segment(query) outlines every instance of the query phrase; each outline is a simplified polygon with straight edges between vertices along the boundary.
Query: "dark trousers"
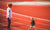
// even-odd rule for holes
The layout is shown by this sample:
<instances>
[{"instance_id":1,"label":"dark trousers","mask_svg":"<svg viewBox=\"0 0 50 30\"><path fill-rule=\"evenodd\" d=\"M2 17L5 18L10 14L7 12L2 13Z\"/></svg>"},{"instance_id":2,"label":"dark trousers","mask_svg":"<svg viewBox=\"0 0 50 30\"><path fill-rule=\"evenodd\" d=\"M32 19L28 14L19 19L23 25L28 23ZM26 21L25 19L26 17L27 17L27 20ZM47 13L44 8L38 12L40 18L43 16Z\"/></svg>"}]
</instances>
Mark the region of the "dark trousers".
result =
<instances>
[{"instance_id":1,"label":"dark trousers","mask_svg":"<svg viewBox=\"0 0 50 30\"><path fill-rule=\"evenodd\" d=\"M34 26L35 25L35 21L33 19L31 22L31 26Z\"/></svg>"},{"instance_id":2,"label":"dark trousers","mask_svg":"<svg viewBox=\"0 0 50 30\"><path fill-rule=\"evenodd\" d=\"M8 17L8 28L10 28L11 21Z\"/></svg>"}]
</instances>

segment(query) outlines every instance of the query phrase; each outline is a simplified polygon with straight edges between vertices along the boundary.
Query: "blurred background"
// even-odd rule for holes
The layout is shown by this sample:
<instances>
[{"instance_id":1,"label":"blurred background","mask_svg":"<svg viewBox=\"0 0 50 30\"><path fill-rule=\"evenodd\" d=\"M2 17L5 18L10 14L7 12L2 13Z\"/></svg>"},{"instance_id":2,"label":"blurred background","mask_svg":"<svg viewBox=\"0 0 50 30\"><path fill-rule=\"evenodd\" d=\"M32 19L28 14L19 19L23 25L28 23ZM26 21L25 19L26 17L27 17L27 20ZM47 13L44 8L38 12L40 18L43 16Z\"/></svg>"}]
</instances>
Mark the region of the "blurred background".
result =
<instances>
[{"instance_id":1,"label":"blurred background","mask_svg":"<svg viewBox=\"0 0 50 30\"><path fill-rule=\"evenodd\" d=\"M50 30L50 0L0 0L0 30L8 30L7 27L8 22L6 17L7 13L6 11L7 9L7 5L8 3L12 3L12 12L14 13L12 13L11 26L11 30L28 30L30 26L31 22L31 17L34 17L35 23L35 27L36 25L37 30ZM33 29L36 30L34 28L30 29L33 30Z\"/></svg>"}]
</instances>

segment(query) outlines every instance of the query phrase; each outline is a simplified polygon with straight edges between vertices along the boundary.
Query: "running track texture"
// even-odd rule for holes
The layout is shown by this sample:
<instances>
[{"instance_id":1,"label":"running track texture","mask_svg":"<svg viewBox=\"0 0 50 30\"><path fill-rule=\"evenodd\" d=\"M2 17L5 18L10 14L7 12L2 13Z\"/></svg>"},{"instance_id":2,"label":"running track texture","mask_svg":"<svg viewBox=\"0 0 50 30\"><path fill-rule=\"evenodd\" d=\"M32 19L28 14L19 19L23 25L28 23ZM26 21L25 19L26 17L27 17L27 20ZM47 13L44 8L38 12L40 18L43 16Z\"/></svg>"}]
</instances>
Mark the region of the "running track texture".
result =
<instances>
[{"instance_id":1,"label":"running track texture","mask_svg":"<svg viewBox=\"0 0 50 30\"><path fill-rule=\"evenodd\" d=\"M0 1L11 2L18 2L29 1L36 1L34 0L0 0Z\"/></svg>"},{"instance_id":2,"label":"running track texture","mask_svg":"<svg viewBox=\"0 0 50 30\"><path fill-rule=\"evenodd\" d=\"M50 11L49 13L50 9L49 7L50 7L49 3L41 5L40 3L40 5L36 4L38 5L34 4L30 5L28 4L25 5L24 3L29 3L30 2L26 2L22 3L24 2L12 2L13 6L12 9L13 12L12 15L13 16L11 20L11 29L14 30L28 30L28 29L30 26L31 21L31 17L35 17L34 18L36 24L35 25L37 29L38 30L50 30L50 16L49 18L50 14L49 15ZM1 5L2 5L0 8L0 23L1 27L0 25L1 28L0 29L3 30L7 30L7 27L6 29L8 22L7 23L6 13L6 8L7 8L5 4L7 4L5 1L3 5L3 1ZM11 3L11 2L7 2L10 3ZM31 4L33 2L30 3ZM43 3L44 3L44 2L43 1ZM22 4L22 5L21 6L21 4ZM39 14L38 15L38 13L39 13ZM41 15L40 16L40 14L41 14ZM42 14L43 14L43 15L42 16ZM4 29L4 27L5 27L5 28Z\"/></svg>"}]
</instances>

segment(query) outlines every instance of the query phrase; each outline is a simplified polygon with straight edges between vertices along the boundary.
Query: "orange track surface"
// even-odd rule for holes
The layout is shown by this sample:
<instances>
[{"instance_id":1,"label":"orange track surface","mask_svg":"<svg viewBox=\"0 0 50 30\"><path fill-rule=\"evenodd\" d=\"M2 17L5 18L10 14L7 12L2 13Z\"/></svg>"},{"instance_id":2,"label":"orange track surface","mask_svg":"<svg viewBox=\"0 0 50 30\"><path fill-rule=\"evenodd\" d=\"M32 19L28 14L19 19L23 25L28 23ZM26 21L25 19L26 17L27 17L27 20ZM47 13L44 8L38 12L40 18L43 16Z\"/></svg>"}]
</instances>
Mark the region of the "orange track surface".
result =
<instances>
[{"instance_id":1,"label":"orange track surface","mask_svg":"<svg viewBox=\"0 0 50 30\"><path fill-rule=\"evenodd\" d=\"M17 2L28 1L36 1L34 0L0 0L0 1L11 2Z\"/></svg>"},{"instance_id":2,"label":"orange track surface","mask_svg":"<svg viewBox=\"0 0 50 30\"><path fill-rule=\"evenodd\" d=\"M49 18L50 14L49 15L50 11L50 5L13 5L12 7L12 11L17 13L20 13L21 14L30 16L35 17L42 18L50 20L50 16ZM7 5L6 7L7 3L5 1L3 5L3 2L1 2L1 8L0 6L1 9L5 9L6 11ZM15 10L16 11L14 11L14 10Z\"/></svg>"},{"instance_id":3,"label":"orange track surface","mask_svg":"<svg viewBox=\"0 0 50 30\"><path fill-rule=\"evenodd\" d=\"M49 18L50 14L49 14L50 12L49 11L50 11L50 8L49 7L50 7L50 5L40 5L40 6L35 6L35 5L32 5L32 6L27 6L27 5L13 5L12 10L13 11L13 14L12 14L13 17L12 17L12 20L11 20L11 28L12 30L28 30L29 27L31 22L31 17L37 17L33 19L35 20L36 26L37 27L37 30L50 30L50 21L49 20L50 20L50 17ZM0 8L2 8L0 9L0 27L2 27L2 28L0 28L0 30L7 30L7 24L9 23L7 22L7 18L6 18L6 10L3 10L7 8L6 6L7 3L5 1L4 4L2 3ZM2 11L1 9L3 9ZM33 13L33 12L35 12ZM41 18L43 18L41 19ZM2 28L4 28L2 29ZM14 11L15 10L15 11ZM40 18L40 19L39 18ZM6 26L6 27L5 27ZM4 27L5 27L5 28Z\"/></svg>"},{"instance_id":4,"label":"orange track surface","mask_svg":"<svg viewBox=\"0 0 50 30\"><path fill-rule=\"evenodd\" d=\"M29 17L22 16L17 14L17 15L13 14L13 17L11 21L11 26L16 27L17 26L20 26L16 28L21 28L23 30L23 27L25 27L26 29L24 29L24 30L28 30L29 26L30 26L31 18ZM40 28L43 28L43 29L49 29L50 24L48 24L49 23L49 21L45 21L42 19L41 21L40 19L37 19L35 17L36 27L37 27L37 30L39 26ZM3 12L0 13L1 15L0 18L3 18L1 19L1 23L7 25L7 19L5 18L6 16L5 14L7 13ZM1 12L2 10L0 10ZM5 14L4 13L5 13ZM4 15L5 15L5 16ZM23 19L24 18L24 19ZM42 29L41 29L42 30Z\"/></svg>"}]
</instances>

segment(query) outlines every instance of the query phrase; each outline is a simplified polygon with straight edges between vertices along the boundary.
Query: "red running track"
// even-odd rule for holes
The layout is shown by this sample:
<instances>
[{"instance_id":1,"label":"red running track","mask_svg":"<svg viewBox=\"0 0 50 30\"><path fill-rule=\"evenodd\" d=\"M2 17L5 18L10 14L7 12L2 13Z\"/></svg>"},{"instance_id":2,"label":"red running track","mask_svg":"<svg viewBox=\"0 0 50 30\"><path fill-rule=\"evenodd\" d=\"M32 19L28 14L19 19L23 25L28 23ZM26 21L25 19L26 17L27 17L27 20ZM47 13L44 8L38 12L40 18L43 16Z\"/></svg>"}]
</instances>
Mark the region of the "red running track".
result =
<instances>
[{"instance_id":1,"label":"red running track","mask_svg":"<svg viewBox=\"0 0 50 30\"><path fill-rule=\"evenodd\" d=\"M30 22L31 22L30 16L23 15L23 16L18 14L18 13L13 13L13 18L12 18L11 26L16 27L17 26L20 26L16 28L19 28L23 30L24 29L24 30L28 30L29 26L30 26ZM35 18L36 26L38 30L40 29L41 30L43 29L44 30L45 29L45 30L48 30L50 25L50 24L48 24L49 23L49 21L45 21L45 19L37 19L37 18ZM6 11L3 10L0 10L1 12L0 14L1 15L0 18L1 18L1 24L4 24L7 25L7 19L5 18L7 16L5 15L6 13L5 13ZM26 29L23 28L24 26ZM15 15L15 14L17 14ZM4 11L4 12L3 11ZM29 24L28 23L29 23ZM21 28L22 27L22 28Z\"/></svg>"},{"instance_id":2,"label":"red running track","mask_svg":"<svg viewBox=\"0 0 50 30\"><path fill-rule=\"evenodd\" d=\"M29 1L36 1L34 0L0 0L0 1L11 2L18 2Z\"/></svg>"},{"instance_id":3,"label":"red running track","mask_svg":"<svg viewBox=\"0 0 50 30\"><path fill-rule=\"evenodd\" d=\"M42 5L25 5L27 4L24 5L20 4L22 5L17 5L17 2L14 3L13 1L12 11L20 14L26 15L34 17L42 18L50 20L50 16L49 18L50 14L49 15L50 11L50 5L49 4L47 5L48 4L43 5L43 3L48 3L46 2L42 2ZM0 6L1 9L5 9L6 11L7 5L8 2L4 2L4 5L3 2L0 2L1 4L1 8ZM34 3L33 1L32 3ZM19 3L20 3L20 2L19 1ZM27 3L27 2L26 1L26 3ZM15 5L15 3L16 3L16 4ZM15 10L16 11L14 11L14 10Z\"/></svg>"},{"instance_id":4,"label":"red running track","mask_svg":"<svg viewBox=\"0 0 50 30\"><path fill-rule=\"evenodd\" d=\"M15 29L16 30L22 29L22 30L28 30L29 26L30 26L31 18L30 17L34 17L34 20L35 20L36 26L38 30L50 30L50 17L49 16L50 16L50 14L49 14L50 12L49 12L50 10L49 7L50 7L50 5L40 5L40 6L37 6L35 5L33 6L32 4L31 6L29 5L29 6L28 5L13 5L14 8L11 9L13 10L13 14L12 15L13 15L13 17L12 20L11 20L12 22L11 22L11 28L13 30ZM8 4L6 2L4 2L4 5L2 1L1 7L0 7L1 9L0 9L0 20L2 21L0 23L3 28L6 25L7 26L7 18L6 18L6 11L4 9L6 9L7 8L5 4ZM36 7L37 9L35 9ZM35 12L33 13L33 11ZM39 13L38 15L37 13ZM42 16L41 14L43 14ZM6 28L5 30L7 30ZM13 29L12 26L13 26ZM17 8L17 7L19 7ZM37 9L39 9L37 10ZM14 11L14 10L16 10ZM28 11L30 11L28 12ZM41 11L39 12L39 11ZM48 13L46 14L46 13ZM46 18L44 19L44 18ZM23 23L23 22L25 22ZM2 28L1 28L3 30ZM33 9L34 9L34 10ZM24 10L24 11L23 11ZM16 13L15 13L16 12ZM24 13L23 12L24 12ZM33 14L33 15L32 15ZM49 19L49 20L48 19Z\"/></svg>"}]
</instances>

